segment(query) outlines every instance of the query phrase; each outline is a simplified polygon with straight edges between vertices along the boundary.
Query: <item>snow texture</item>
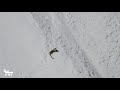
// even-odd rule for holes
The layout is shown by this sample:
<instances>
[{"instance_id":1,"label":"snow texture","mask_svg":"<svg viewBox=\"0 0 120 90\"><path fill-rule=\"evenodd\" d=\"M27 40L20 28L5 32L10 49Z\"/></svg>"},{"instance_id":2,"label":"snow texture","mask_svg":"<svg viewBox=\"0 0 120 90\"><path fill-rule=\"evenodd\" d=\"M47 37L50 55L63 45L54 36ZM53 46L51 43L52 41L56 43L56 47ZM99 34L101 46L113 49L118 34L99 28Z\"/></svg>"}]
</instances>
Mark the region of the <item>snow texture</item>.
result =
<instances>
[{"instance_id":1,"label":"snow texture","mask_svg":"<svg viewBox=\"0 0 120 90\"><path fill-rule=\"evenodd\" d=\"M93 78L119 78L120 76L120 12L22 12L18 13L8 12L1 12L0 15L0 77L4 78L3 69L8 69L14 72L12 78L50 78ZM50 57L50 52L56 48L59 52L53 52Z\"/></svg>"}]
</instances>

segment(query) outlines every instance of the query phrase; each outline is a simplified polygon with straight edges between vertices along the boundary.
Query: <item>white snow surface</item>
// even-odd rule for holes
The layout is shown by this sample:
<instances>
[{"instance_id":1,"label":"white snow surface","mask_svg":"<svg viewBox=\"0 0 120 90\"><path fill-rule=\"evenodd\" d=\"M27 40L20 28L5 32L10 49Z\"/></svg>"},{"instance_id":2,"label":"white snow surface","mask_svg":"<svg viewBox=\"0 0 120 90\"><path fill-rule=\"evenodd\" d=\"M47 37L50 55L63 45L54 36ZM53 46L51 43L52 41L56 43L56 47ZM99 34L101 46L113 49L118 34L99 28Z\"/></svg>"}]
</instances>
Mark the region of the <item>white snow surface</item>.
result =
<instances>
[{"instance_id":1,"label":"white snow surface","mask_svg":"<svg viewBox=\"0 0 120 90\"><path fill-rule=\"evenodd\" d=\"M120 76L120 12L0 12L0 78L57 78L112 78L119 78ZM6 77L4 74L3 69L7 69L14 72L11 77ZM53 60L50 55L50 51L54 49L55 48L60 52L55 52L52 54Z\"/></svg>"}]
</instances>

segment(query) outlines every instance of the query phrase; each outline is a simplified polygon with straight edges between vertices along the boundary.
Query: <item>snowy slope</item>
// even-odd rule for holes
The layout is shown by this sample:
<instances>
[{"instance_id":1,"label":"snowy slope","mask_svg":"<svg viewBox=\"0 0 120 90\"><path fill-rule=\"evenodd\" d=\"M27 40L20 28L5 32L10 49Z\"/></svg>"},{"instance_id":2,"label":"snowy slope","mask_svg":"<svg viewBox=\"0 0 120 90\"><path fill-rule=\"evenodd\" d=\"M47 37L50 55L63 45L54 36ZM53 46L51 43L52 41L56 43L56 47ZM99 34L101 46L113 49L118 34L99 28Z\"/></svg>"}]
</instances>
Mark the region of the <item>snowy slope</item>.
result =
<instances>
[{"instance_id":1,"label":"snowy slope","mask_svg":"<svg viewBox=\"0 0 120 90\"><path fill-rule=\"evenodd\" d=\"M118 71L120 70L119 63L119 49L120 51L119 43L120 37L119 39L120 16L119 12L98 12L100 13L92 12L84 12L86 13L80 12L82 13L68 13L67 12L66 17L68 17L67 22L68 20L69 26L72 26L73 30L72 32L76 38L79 42L81 46L84 50L91 61L91 62L95 67L97 70L102 76L103 77L119 77L120 72ZM81 33L76 33L76 32L80 32Z\"/></svg>"},{"instance_id":2,"label":"snowy slope","mask_svg":"<svg viewBox=\"0 0 120 90\"><path fill-rule=\"evenodd\" d=\"M7 13L0 13L0 43L1 41L0 48L0 64L1 68L0 69L2 76L4 76L3 69L4 68L5 68L14 72L13 77L31 77L31 73L35 70L36 65L42 60L40 57L42 55L40 51L41 49L40 44L41 46L40 39L40 35L37 31L37 29L33 29L35 28L30 24L25 16L27 15L24 13L9 13L5 12Z\"/></svg>"},{"instance_id":3,"label":"snowy slope","mask_svg":"<svg viewBox=\"0 0 120 90\"><path fill-rule=\"evenodd\" d=\"M101 77L101 76L90 62L88 59L87 55L84 52L79 44L74 38L74 37L71 33L71 31L69 27L64 20L65 20L64 17L63 13L50 13L50 16L49 13L43 13L45 14L37 13L32 13L33 17L38 24L38 25L42 30L43 33L47 33L46 34L42 34L46 36L46 42L48 45L49 46L45 48L51 49L50 48L52 47L48 47L54 45L53 46L54 48L54 46L58 48L58 50L59 50L63 49L62 50L61 52L65 54L70 60L72 62L73 68L74 70L71 72L76 72L78 77ZM56 36L56 37L51 38L54 34L55 32ZM67 58L66 57L66 62L70 61ZM52 42L52 39L56 39L55 40L53 40L57 42ZM42 19L44 22L46 19L46 22L42 23ZM51 21L51 20L48 19L52 19L52 21L53 22L48 22ZM54 43L58 44L55 46ZM46 28L49 27L51 28ZM51 40L51 44L50 42ZM51 33L52 32L54 33Z\"/></svg>"},{"instance_id":4,"label":"snowy slope","mask_svg":"<svg viewBox=\"0 0 120 90\"><path fill-rule=\"evenodd\" d=\"M120 47L119 42L120 38L119 37L120 17L119 12L62 12L22 12L18 13L8 12L1 12L0 15L0 77L6 77L4 74L3 69L7 69L14 72L12 78L28 77L35 78L35 77L40 78L44 77L47 78L51 77L54 78L58 77L63 78L67 77L67 78L71 77L78 78L91 78L120 77L120 62L119 58L120 54L119 53ZM55 48L60 52L54 52L50 57L50 51L54 49Z\"/></svg>"},{"instance_id":5,"label":"snowy slope","mask_svg":"<svg viewBox=\"0 0 120 90\"><path fill-rule=\"evenodd\" d=\"M61 52L53 55L55 59L55 60L52 59L49 54L50 49L54 48L52 46L51 44L51 48L46 48L49 47L50 47L49 44L51 42L52 38L47 37L44 36L46 32L42 32L42 29L38 28L32 19L30 13L15 13L11 12L13 13L0 13L0 43L1 41L0 48L0 72L0 77L6 77L4 74L3 69L7 69L14 72L12 77L18 78L21 77L63 77L74 77L74 75L72 73L72 67L73 67L70 61L69 60L66 64L65 61L65 57L60 54ZM49 41L46 41L46 37L47 39L49 38Z\"/></svg>"}]
</instances>

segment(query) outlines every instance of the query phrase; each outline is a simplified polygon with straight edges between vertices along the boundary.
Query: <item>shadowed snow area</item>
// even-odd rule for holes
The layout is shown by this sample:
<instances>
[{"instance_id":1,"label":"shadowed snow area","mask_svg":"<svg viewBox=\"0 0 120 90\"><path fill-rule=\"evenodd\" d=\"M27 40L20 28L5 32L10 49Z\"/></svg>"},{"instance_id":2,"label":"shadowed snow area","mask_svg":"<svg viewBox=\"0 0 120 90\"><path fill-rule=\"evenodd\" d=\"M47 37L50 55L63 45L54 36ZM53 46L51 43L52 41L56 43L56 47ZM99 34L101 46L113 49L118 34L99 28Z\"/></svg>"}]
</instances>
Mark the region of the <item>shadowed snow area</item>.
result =
<instances>
[{"instance_id":1,"label":"shadowed snow area","mask_svg":"<svg viewBox=\"0 0 120 90\"><path fill-rule=\"evenodd\" d=\"M4 78L58 78L56 77L65 78L101 78L120 77L120 57L119 59L120 53L120 16L119 12L15 12L0 12L0 77ZM6 76L2 69L6 69L14 72L12 76Z\"/></svg>"}]
</instances>

